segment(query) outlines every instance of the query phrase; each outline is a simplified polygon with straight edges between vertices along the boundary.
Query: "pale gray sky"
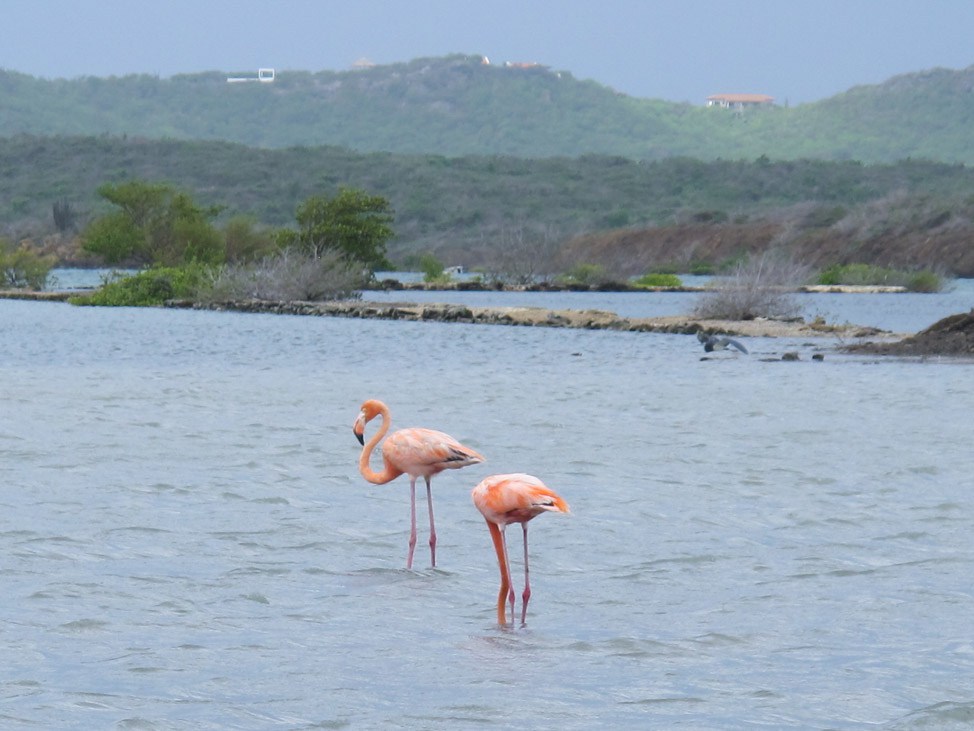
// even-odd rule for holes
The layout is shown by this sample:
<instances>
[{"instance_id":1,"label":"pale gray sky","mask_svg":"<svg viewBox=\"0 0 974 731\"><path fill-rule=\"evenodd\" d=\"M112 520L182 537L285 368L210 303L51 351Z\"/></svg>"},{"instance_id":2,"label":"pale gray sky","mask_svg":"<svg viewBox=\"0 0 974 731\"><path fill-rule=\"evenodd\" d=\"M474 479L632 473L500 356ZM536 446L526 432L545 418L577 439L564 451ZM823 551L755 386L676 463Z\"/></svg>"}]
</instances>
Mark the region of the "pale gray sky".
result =
<instances>
[{"instance_id":1,"label":"pale gray sky","mask_svg":"<svg viewBox=\"0 0 974 731\"><path fill-rule=\"evenodd\" d=\"M0 67L46 78L148 73L161 76L202 71L255 71L259 67L313 71L348 69L359 57L383 64L454 53L485 54L494 62L535 61L638 97L702 103L707 95L720 92L766 93L792 105L822 99L861 84L879 83L894 75L938 67L958 69L974 64L974 0L27 0L4 0L0 9Z\"/></svg>"}]
</instances>

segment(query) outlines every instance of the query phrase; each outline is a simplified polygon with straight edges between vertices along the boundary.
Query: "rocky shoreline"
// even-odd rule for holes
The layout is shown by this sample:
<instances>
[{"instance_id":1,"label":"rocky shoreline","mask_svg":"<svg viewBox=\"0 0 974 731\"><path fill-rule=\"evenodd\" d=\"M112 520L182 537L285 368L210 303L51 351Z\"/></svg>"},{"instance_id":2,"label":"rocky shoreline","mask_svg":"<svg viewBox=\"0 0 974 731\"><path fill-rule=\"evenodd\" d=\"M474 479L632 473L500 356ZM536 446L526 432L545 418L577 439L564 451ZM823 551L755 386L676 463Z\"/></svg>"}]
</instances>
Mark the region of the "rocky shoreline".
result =
<instances>
[{"instance_id":1,"label":"rocky shoreline","mask_svg":"<svg viewBox=\"0 0 974 731\"><path fill-rule=\"evenodd\" d=\"M656 287L617 282L609 282L595 285L577 284L566 284L549 282L527 285L492 285L479 280L442 282L438 283L414 282L405 283L395 279L384 279L367 289L385 291L493 291L526 292L674 292L692 293L708 291L708 287L683 285ZM796 288L796 292L807 293L892 294L904 293L908 291L906 287L895 285L803 285Z\"/></svg>"},{"instance_id":2,"label":"rocky shoreline","mask_svg":"<svg viewBox=\"0 0 974 731\"><path fill-rule=\"evenodd\" d=\"M974 356L974 308L970 312L953 315L944 318L918 333L900 340L889 342L868 342L849 345L844 349L848 352L853 353L898 356L943 356L966 357Z\"/></svg>"},{"instance_id":3,"label":"rocky shoreline","mask_svg":"<svg viewBox=\"0 0 974 731\"><path fill-rule=\"evenodd\" d=\"M552 310L536 307L478 307L455 304L384 303L354 300L315 302L275 302L259 300L206 303L187 301L169 301L167 307L309 316L319 316L517 326L569 328L634 332L692 334L699 332L744 337L816 337L831 336L849 338L881 337L891 335L876 328L850 325L829 325L820 321L808 323L799 319L787 321L763 319L740 321L706 320L683 316L673 316L649 318L629 318L601 310Z\"/></svg>"},{"instance_id":4,"label":"rocky shoreline","mask_svg":"<svg viewBox=\"0 0 974 731\"><path fill-rule=\"evenodd\" d=\"M635 332L688 334L701 333L745 337L772 337L776 338L821 337L831 336L844 339L878 338L885 340L896 337L891 333L872 327L849 325L830 325L820 320L806 322L799 318L791 320L757 319L740 321L699 319L689 316L671 316L647 318L628 318L605 310L553 310L537 307L480 307L455 304L397 302L393 303L358 300L325 301L321 302L248 300L205 303L187 300L173 300L165 303L166 307L188 309L296 315L520 326L568 328ZM0 298L61 302L80 292L34 292L23 290L0 290Z\"/></svg>"},{"instance_id":5,"label":"rocky shoreline","mask_svg":"<svg viewBox=\"0 0 974 731\"><path fill-rule=\"evenodd\" d=\"M847 353L898 356L941 356L974 357L974 311L945 318L923 331L912 335L896 334L873 327L828 324L820 319L808 322L798 318L791 320L756 319L739 321L698 319L688 315L645 318L630 318L602 310L553 310L537 307L480 307L457 304L394 302L372 302L365 300L350 300L315 302L287 302L255 300L204 303L185 300L172 300L164 305L171 308L291 315L536 327L570 328L627 332L722 335L741 337L833 339L839 341L839 349ZM63 302L79 292L31 292L20 290L0 291L0 298Z\"/></svg>"}]
</instances>

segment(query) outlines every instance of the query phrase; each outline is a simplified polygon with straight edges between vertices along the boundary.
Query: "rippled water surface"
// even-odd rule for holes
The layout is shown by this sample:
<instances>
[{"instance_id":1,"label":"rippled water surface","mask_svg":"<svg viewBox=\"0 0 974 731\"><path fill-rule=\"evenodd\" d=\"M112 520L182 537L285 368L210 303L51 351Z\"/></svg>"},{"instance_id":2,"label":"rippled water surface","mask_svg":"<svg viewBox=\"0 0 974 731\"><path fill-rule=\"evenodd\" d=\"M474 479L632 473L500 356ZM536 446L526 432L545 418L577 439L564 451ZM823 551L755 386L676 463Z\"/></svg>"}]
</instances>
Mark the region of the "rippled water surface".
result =
<instances>
[{"instance_id":1,"label":"rippled water surface","mask_svg":"<svg viewBox=\"0 0 974 731\"><path fill-rule=\"evenodd\" d=\"M848 357L829 350L832 344L750 339L751 355L707 359L692 336L248 315L186 311L76 308L65 304L0 301L0 571L1 727L14 729L609 728L749 729L754 728L968 728L974 720L974 380L970 363ZM423 521L415 571L405 571L409 482L370 486L356 472L359 449L350 428L362 399L386 399L396 425L440 428L485 454L489 463L434 477L439 537L437 570L429 569ZM496 625L497 568L486 527L469 500L472 487L487 474L514 471L535 473L572 503L572 516L543 515L531 524L532 597L527 627L503 630ZM948 313L931 304L921 327ZM799 363L780 362L784 350L799 350ZM519 555L520 531L513 530L512 555Z\"/></svg>"}]
</instances>

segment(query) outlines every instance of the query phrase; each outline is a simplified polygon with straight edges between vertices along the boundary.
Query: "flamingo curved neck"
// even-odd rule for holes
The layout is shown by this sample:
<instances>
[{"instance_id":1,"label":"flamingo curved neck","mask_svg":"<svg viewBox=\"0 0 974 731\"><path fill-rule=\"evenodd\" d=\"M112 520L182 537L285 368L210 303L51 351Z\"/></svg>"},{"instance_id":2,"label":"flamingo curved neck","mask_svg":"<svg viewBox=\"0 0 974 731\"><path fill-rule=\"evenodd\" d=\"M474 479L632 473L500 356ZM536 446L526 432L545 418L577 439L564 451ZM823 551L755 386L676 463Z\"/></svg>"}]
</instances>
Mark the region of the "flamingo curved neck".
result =
<instances>
[{"instance_id":1,"label":"flamingo curved neck","mask_svg":"<svg viewBox=\"0 0 974 731\"><path fill-rule=\"evenodd\" d=\"M369 464L372 452L390 428L390 416L387 408L383 408L379 413L382 418L382 426L364 446L359 461L359 470L363 477L368 481L374 484L385 484L403 473L384 461L384 469L380 472L374 471Z\"/></svg>"}]
</instances>

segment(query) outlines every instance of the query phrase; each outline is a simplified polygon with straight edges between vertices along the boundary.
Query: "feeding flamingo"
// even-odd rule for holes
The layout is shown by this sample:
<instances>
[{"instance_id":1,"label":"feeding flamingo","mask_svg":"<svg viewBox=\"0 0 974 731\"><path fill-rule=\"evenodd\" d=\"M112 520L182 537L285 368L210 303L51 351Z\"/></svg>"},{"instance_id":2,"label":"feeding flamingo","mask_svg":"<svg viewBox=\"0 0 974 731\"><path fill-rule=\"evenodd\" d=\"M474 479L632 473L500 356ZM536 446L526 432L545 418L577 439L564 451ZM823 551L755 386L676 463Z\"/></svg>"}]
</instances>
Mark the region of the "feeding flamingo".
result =
<instances>
[{"instance_id":1,"label":"feeding flamingo","mask_svg":"<svg viewBox=\"0 0 974 731\"><path fill-rule=\"evenodd\" d=\"M510 603L512 624L514 619L515 603L515 594L511 577L505 533L505 528L509 523L522 523L524 548L524 588L522 596L521 624L525 625L528 602L531 595L528 565L527 525L530 520L544 512L570 513L568 504L538 478L528 474L516 473L490 476L486 478L473 489L472 496L474 504L486 519L500 567L501 583L497 605L497 614L499 625L506 625L506 602Z\"/></svg>"},{"instance_id":2,"label":"feeding flamingo","mask_svg":"<svg viewBox=\"0 0 974 731\"><path fill-rule=\"evenodd\" d=\"M395 431L382 443L383 469L380 473L370 468L370 457L373 450L390 428L391 420L389 409L382 401L372 399L364 402L352 428L363 448L359 461L359 469L364 478L375 485L387 483L404 473L410 476L411 525L406 568L411 569L417 536L416 515L416 496L415 485L417 477L423 476L426 484L430 529L429 543L431 554L431 564L435 568L435 554L436 538L431 487L431 477L445 469L456 469L486 461L483 456L443 432L422 428L408 428ZM377 416L382 416L382 425L376 434L366 443L364 439L364 430L367 423Z\"/></svg>"}]
</instances>

